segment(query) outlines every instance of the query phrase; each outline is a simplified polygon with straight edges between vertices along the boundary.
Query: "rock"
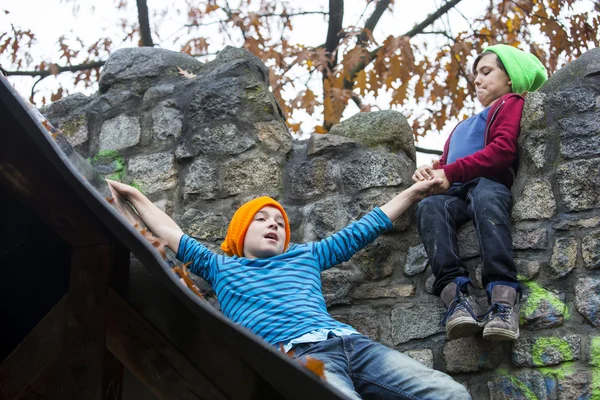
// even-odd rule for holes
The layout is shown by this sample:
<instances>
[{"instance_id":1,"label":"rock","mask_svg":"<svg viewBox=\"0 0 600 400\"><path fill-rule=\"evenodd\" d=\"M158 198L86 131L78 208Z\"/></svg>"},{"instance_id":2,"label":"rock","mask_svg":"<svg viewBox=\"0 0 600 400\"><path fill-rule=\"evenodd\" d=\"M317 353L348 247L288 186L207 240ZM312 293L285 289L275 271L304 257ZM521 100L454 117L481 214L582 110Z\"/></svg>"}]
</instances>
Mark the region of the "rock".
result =
<instances>
[{"instance_id":1,"label":"rock","mask_svg":"<svg viewBox=\"0 0 600 400\"><path fill-rule=\"evenodd\" d=\"M312 158L307 161L302 162L298 164L293 163L286 168L287 173L290 196L295 199L308 199L316 196L334 192L337 188L337 177L335 173L334 166L331 162L324 158Z\"/></svg>"},{"instance_id":2,"label":"rock","mask_svg":"<svg viewBox=\"0 0 600 400\"><path fill-rule=\"evenodd\" d=\"M393 309L391 314L392 330L392 338L394 346L415 339L420 339L428 337L432 335L444 332L444 327L439 324L446 311L445 307L440 304L427 304L423 302L415 304L404 304Z\"/></svg>"},{"instance_id":3,"label":"rock","mask_svg":"<svg viewBox=\"0 0 600 400\"><path fill-rule=\"evenodd\" d=\"M597 113L578 114L578 116L561 119L558 123L559 129L561 129L560 144L561 155L566 159L588 158L600 155L600 117ZM593 108L595 103L593 94L592 92L591 103Z\"/></svg>"},{"instance_id":4,"label":"rock","mask_svg":"<svg viewBox=\"0 0 600 400\"><path fill-rule=\"evenodd\" d=\"M547 219L552 217L556 212L556 205L550 182L546 180L537 179L532 181L526 181L522 193L515 199L515 203L513 207L512 216L517 221L533 219Z\"/></svg>"},{"instance_id":5,"label":"rock","mask_svg":"<svg viewBox=\"0 0 600 400\"><path fill-rule=\"evenodd\" d=\"M526 94L521 123L521 133L519 136L519 142L533 130L542 129L546 127L546 121L544 109L544 104L546 100L546 94L540 91L537 91ZM528 148L531 146L523 146Z\"/></svg>"},{"instance_id":6,"label":"rock","mask_svg":"<svg viewBox=\"0 0 600 400\"><path fill-rule=\"evenodd\" d=\"M136 145L140 142L141 131L139 118L134 116L128 116L121 114L114 118L105 121L102 125L99 138L99 150L122 150Z\"/></svg>"},{"instance_id":7,"label":"rock","mask_svg":"<svg viewBox=\"0 0 600 400\"><path fill-rule=\"evenodd\" d=\"M292 149L292 138L285 124L280 121L267 121L263 122L258 122L254 124L254 130L260 142L267 146L270 150L275 151L281 154L288 154Z\"/></svg>"},{"instance_id":8,"label":"rock","mask_svg":"<svg viewBox=\"0 0 600 400\"><path fill-rule=\"evenodd\" d=\"M173 94L175 89L175 85L171 84L164 84L151 87L144 93L143 100L144 103L152 103L160 99Z\"/></svg>"},{"instance_id":9,"label":"rock","mask_svg":"<svg viewBox=\"0 0 600 400\"><path fill-rule=\"evenodd\" d=\"M308 214L307 223L307 236L308 240L320 240L325 238L345 227L351 221L344 208L340 206L345 200L340 197L337 196L317 201L312 209Z\"/></svg>"},{"instance_id":10,"label":"rock","mask_svg":"<svg viewBox=\"0 0 600 400\"><path fill-rule=\"evenodd\" d=\"M577 243L576 239L570 238L557 238L554 245L552 257L549 266L553 276L559 278L566 275L576 267L577 253Z\"/></svg>"},{"instance_id":11,"label":"rock","mask_svg":"<svg viewBox=\"0 0 600 400\"><path fill-rule=\"evenodd\" d=\"M583 258L585 267L591 269L596 269L600 268L600 232L596 232L582 239L582 258Z\"/></svg>"},{"instance_id":12,"label":"rock","mask_svg":"<svg viewBox=\"0 0 600 400\"><path fill-rule=\"evenodd\" d=\"M201 85L196 86L196 91L193 96L190 106L190 111L192 115L190 122L192 132L201 129L205 124L209 124L218 121L229 121L236 120L240 113L243 106L244 95L241 78L239 78L206 81Z\"/></svg>"},{"instance_id":13,"label":"rock","mask_svg":"<svg viewBox=\"0 0 600 400\"><path fill-rule=\"evenodd\" d=\"M516 263L519 280L525 280L529 281L537 278L539 274L541 266L539 261L522 259L515 259L515 263Z\"/></svg>"},{"instance_id":14,"label":"rock","mask_svg":"<svg viewBox=\"0 0 600 400\"><path fill-rule=\"evenodd\" d=\"M479 256L480 254L478 237L472 222L469 222L459 229L457 240L458 240L459 253L461 258L463 260Z\"/></svg>"},{"instance_id":15,"label":"rock","mask_svg":"<svg viewBox=\"0 0 600 400\"><path fill-rule=\"evenodd\" d=\"M521 134L519 135L518 144L519 158L524 161L526 161L525 167L527 168L530 164L535 171L544 171L545 167L547 169L548 159L552 154L548 151L548 138L545 129L536 129L529 131L522 128ZM518 176L515 186L520 188L519 182L521 179L525 181L528 180L529 174L524 174L522 171ZM522 190L513 190L513 193L521 193ZM522 124L527 124L523 118ZM522 167L520 171L524 170Z\"/></svg>"},{"instance_id":16,"label":"rock","mask_svg":"<svg viewBox=\"0 0 600 400\"><path fill-rule=\"evenodd\" d=\"M545 289L535 282L523 282L524 295L521 302L520 315L520 325L527 329L534 330L551 328L559 326L563 324L565 319L568 315L568 309L564 301L564 295L560 296L550 291Z\"/></svg>"},{"instance_id":17,"label":"rock","mask_svg":"<svg viewBox=\"0 0 600 400\"><path fill-rule=\"evenodd\" d=\"M180 225L187 234L199 240L206 241L220 242L225 238L229 221L224 215L218 213L206 212L198 210L194 208L188 208L181 218Z\"/></svg>"},{"instance_id":18,"label":"rock","mask_svg":"<svg viewBox=\"0 0 600 400\"><path fill-rule=\"evenodd\" d=\"M418 245L420 246L410 247L408 251L406 264L404 266L404 274L407 276L413 276L421 273L425 271L428 262L428 258L424 248L423 244Z\"/></svg>"},{"instance_id":19,"label":"rock","mask_svg":"<svg viewBox=\"0 0 600 400\"><path fill-rule=\"evenodd\" d=\"M490 400L529 400L533 399L542 400L549 400L546 388L546 380L540 372L536 371L525 371L514 374L501 371L498 377L487 383L490 395Z\"/></svg>"},{"instance_id":20,"label":"rock","mask_svg":"<svg viewBox=\"0 0 600 400\"><path fill-rule=\"evenodd\" d=\"M356 141L346 137L329 133L327 134L316 134L312 135L308 142L307 149L307 154L308 156L329 154L334 155L337 153L356 147Z\"/></svg>"},{"instance_id":21,"label":"rock","mask_svg":"<svg viewBox=\"0 0 600 400\"><path fill-rule=\"evenodd\" d=\"M90 163L98 173L108 178L122 182L124 180L126 171L124 158L116 151L112 150L104 150L95 155L90 161Z\"/></svg>"},{"instance_id":22,"label":"rock","mask_svg":"<svg viewBox=\"0 0 600 400\"><path fill-rule=\"evenodd\" d=\"M239 157L228 162L223 167L223 186L224 190L227 195L233 195L256 190L278 189L281 185L281 166L278 160L265 154L258 154L245 157Z\"/></svg>"},{"instance_id":23,"label":"rock","mask_svg":"<svg viewBox=\"0 0 600 400\"><path fill-rule=\"evenodd\" d=\"M184 195L196 194L200 199L213 199L216 197L217 185L217 170L214 164L205 158L203 157L197 157L190 166L184 180Z\"/></svg>"},{"instance_id":24,"label":"rock","mask_svg":"<svg viewBox=\"0 0 600 400\"><path fill-rule=\"evenodd\" d=\"M449 341L444 344L443 351L447 371L450 373L455 373L474 372L487 369L492 369L499 365L508 347L506 344L495 343L472 336Z\"/></svg>"},{"instance_id":25,"label":"rock","mask_svg":"<svg viewBox=\"0 0 600 400\"><path fill-rule=\"evenodd\" d=\"M112 53L103 68L99 81L100 91L104 93L110 88L118 84L132 88L136 91L143 92L150 86L153 79L168 79L174 77L179 77L177 66L192 73L197 73L202 70L203 64L192 57L184 53L148 47L136 47L116 50Z\"/></svg>"},{"instance_id":26,"label":"rock","mask_svg":"<svg viewBox=\"0 0 600 400\"><path fill-rule=\"evenodd\" d=\"M162 191L174 188L177 184L177 171L174 165L174 157L173 153L166 152L164 153L159 153L135 157L129 160L128 167L129 176L134 181L140 185L144 194L148 195L158 191Z\"/></svg>"},{"instance_id":27,"label":"rock","mask_svg":"<svg viewBox=\"0 0 600 400\"><path fill-rule=\"evenodd\" d=\"M352 262L361 268L367 280L379 280L391 276L394 271L395 266L398 265L398 260L400 243L396 240L380 236L380 237L352 257Z\"/></svg>"},{"instance_id":28,"label":"rock","mask_svg":"<svg viewBox=\"0 0 600 400\"><path fill-rule=\"evenodd\" d=\"M569 216L565 215L561 215L559 221L552 225L553 229L558 230L577 230L589 228L595 228L600 226L600 217L582 218L573 218Z\"/></svg>"},{"instance_id":29,"label":"rock","mask_svg":"<svg viewBox=\"0 0 600 400\"><path fill-rule=\"evenodd\" d=\"M598 172L598 167L600 159L579 160L570 162L560 165L557 170L557 180L564 207L569 211L581 211L600 207L600 175Z\"/></svg>"},{"instance_id":30,"label":"rock","mask_svg":"<svg viewBox=\"0 0 600 400\"><path fill-rule=\"evenodd\" d=\"M167 101L160 104L152 111L152 119L153 123L152 128L154 138L160 140L166 140L170 138L178 139L181 135L183 114L178 109L174 107L170 101Z\"/></svg>"},{"instance_id":31,"label":"rock","mask_svg":"<svg viewBox=\"0 0 600 400\"><path fill-rule=\"evenodd\" d=\"M597 379L593 371L583 371L559 377L557 391L559 400L586 399L597 399L599 394L598 392Z\"/></svg>"},{"instance_id":32,"label":"rock","mask_svg":"<svg viewBox=\"0 0 600 400\"><path fill-rule=\"evenodd\" d=\"M413 163L412 174L416 160L416 154L412 129L404 116L400 112L389 110L384 111L365 113L360 113L331 128L330 134L344 136L365 144L370 147L383 146L388 150L395 153L404 152Z\"/></svg>"},{"instance_id":33,"label":"rock","mask_svg":"<svg viewBox=\"0 0 600 400\"><path fill-rule=\"evenodd\" d=\"M432 369L433 369L434 363L433 352L427 348L422 350L410 350L405 352L406 355Z\"/></svg>"},{"instance_id":34,"label":"rock","mask_svg":"<svg viewBox=\"0 0 600 400\"><path fill-rule=\"evenodd\" d=\"M523 230L513 230L513 248L517 250L534 249L538 249L542 250L547 248L548 243L547 238L548 234L547 229L543 228L535 228L537 229Z\"/></svg>"},{"instance_id":35,"label":"rock","mask_svg":"<svg viewBox=\"0 0 600 400\"><path fill-rule=\"evenodd\" d=\"M600 277L589 276L584 278L579 278L575 287L575 306L578 312L582 315L592 324L596 327L600 327Z\"/></svg>"},{"instance_id":36,"label":"rock","mask_svg":"<svg viewBox=\"0 0 600 400\"><path fill-rule=\"evenodd\" d=\"M351 159L341 165L341 180L344 186L344 191L349 192L354 192L370 188L390 186L398 186L409 182L410 176L409 171L414 168L407 159L393 154L370 151L357 154Z\"/></svg>"},{"instance_id":37,"label":"rock","mask_svg":"<svg viewBox=\"0 0 600 400\"><path fill-rule=\"evenodd\" d=\"M595 367L600 367L600 336L591 337L587 352L587 356L588 364Z\"/></svg>"},{"instance_id":38,"label":"rock","mask_svg":"<svg viewBox=\"0 0 600 400\"><path fill-rule=\"evenodd\" d=\"M325 271L321 273L322 288L327 307L334 305L345 304L351 304L350 293L355 285L364 280L361 272L356 268L350 267L343 268L338 266Z\"/></svg>"},{"instance_id":39,"label":"rock","mask_svg":"<svg viewBox=\"0 0 600 400\"><path fill-rule=\"evenodd\" d=\"M600 71L600 48L593 48L582 55L577 59L557 71L539 90L546 94L563 92L571 88L578 88L585 86L595 90L596 92L600 92L600 84L594 79ZM562 107L553 111L558 115L562 115Z\"/></svg>"},{"instance_id":40,"label":"rock","mask_svg":"<svg viewBox=\"0 0 600 400\"><path fill-rule=\"evenodd\" d=\"M416 288L412 285L403 284L397 285L383 285L377 282L371 282L362 285L354 290L352 293L352 298L357 299L375 299L388 298L411 297L415 295Z\"/></svg>"},{"instance_id":41,"label":"rock","mask_svg":"<svg viewBox=\"0 0 600 400\"><path fill-rule=\"evenodd\" d=\"M211 155L238 155L250 149L256 145L257 139L254 135L247 131L239 131L237 125L230 123L215 125L209 127L205 127L196 131L191 137L192 149L192 153L196 154Z\"/></svg>"},{"instance_id":42,"label":"rock","mask_svg":"<svg viewBox=\"0 0 600 400\"><path fill-rule=\"evenodd\" d=\"M565 337L542 337L526 339L517 339L514 343L512 350L512 359L515 366L523 366L534 367L557 365L564 362L578 360L580 356L580 335L572 335Z\"/></svg>"},{"instance_id":43,"label":"rock","mask_svg":"<svg viewBox=\"0 0 600 400\"><path fill-rule=\"evenodd\" d=\"M233 76L245 76L249 71L259 80L265 84L269 83L269 71L260 58L248 51L240 48L226 46L223 50L219 52L216 58L212 61L206 64L205 69L210 76L216 79ZM230 65L233 67L226 67Z\"/></svg>"},{"instance_id":44,"label":"rock","mask_svg":"<svg viewBox=\"0 0 600 400\"><path fill-rule=\"evenodd\" d=\"M379 320L378 314L375 310L367 308L355 308L344 312L338 311L332 313L332 316L336 319L353 327L362 334L376 341L380 339L380 332L379 328L381 324Z\"/></svg>"}]
</instances>

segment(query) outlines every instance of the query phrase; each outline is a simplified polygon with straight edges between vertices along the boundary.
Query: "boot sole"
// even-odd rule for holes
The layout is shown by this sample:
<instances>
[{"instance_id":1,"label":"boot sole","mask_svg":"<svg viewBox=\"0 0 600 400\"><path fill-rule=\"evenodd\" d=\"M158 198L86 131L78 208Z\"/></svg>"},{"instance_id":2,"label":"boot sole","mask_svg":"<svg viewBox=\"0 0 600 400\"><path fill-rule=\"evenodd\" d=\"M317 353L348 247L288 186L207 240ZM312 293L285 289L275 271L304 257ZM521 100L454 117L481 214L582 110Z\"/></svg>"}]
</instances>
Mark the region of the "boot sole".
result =
<instances>
[{"instance_id":1,"label":"boot sole","mask_svg":"<svg viewBox=\"0 0 600 400\"><path fill-rule=\"evenodd\" d=\"M486 327L483 333L483 338L487 340L500 341L512 341L516 340L519 336L519 329L515 332L506 329Z\"/></svg>"},{"instance_id":2,"label":"boot sole","mask_svg":"<svg viewBox=\"0 0 600 400\"><path fill-rule=\"evenodd\" d=\"M446 331L447 339L450 340L471 336L482 331L483 327L478 324L474 319L466 317L462 317L454 319L451 323L446 325Z\"/></svg>"}]
</instances>

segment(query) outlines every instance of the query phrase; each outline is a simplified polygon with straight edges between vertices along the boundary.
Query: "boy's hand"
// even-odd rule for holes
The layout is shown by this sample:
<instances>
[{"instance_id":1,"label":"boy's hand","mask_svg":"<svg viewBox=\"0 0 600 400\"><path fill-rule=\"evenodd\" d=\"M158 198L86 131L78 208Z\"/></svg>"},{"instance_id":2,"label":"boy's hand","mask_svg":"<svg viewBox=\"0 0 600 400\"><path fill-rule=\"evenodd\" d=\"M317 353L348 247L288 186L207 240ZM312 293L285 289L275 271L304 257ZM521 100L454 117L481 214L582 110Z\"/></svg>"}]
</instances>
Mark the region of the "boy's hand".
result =
<instances>
[{"instance_id":1,"label":"boy's hand","mask_svg":"<svg viewBox=\"0 0 600 400\"><path fill-rule=\"evenodd\" d=\"M416 182L422 181L429 180L433 178L432 171L433 171L432 166L428 165L423 165L419 167L418 167L412 177L413 181Z\"/></svg>"},{"instance_id":2,"label":"boy's hand","mask_svg":"<svg viewBox=\"0 0 600 400\"><path fill-rule=\"evenodd\" d=\"M449 182L443 169L435 169L433 170L432 171L432 176L437 179L441 180L441 184L434 189L434 193L432 194L437 194L446 192L450 187L450 182Z\"/></svg>"},{"instance_id":3,"label":"boy's hand","mask_svg":"<svg viewBox=\"0 0 600 400\"><path fill-rule=\"evenodd\" d=\"M106 178L106 182L109 184L109 188L110 188L112 192L115 192L121 195L124 199L129 199L130 197L137 189L133 187L113 180L107 179Z\"/></svg>"},{"instance_id":4,"label":"boy's hand","mask_svg":"<svg viewBox=\"0 0 600 400\"><path fill-rule=\"evenodd\" d=\"M413 201L419 201L433 194L439 193L439 188L443 183L442 179L433 177L427 180L419 181L412 185L410 189L413 193Z\"/></svg>"}]
</instances>

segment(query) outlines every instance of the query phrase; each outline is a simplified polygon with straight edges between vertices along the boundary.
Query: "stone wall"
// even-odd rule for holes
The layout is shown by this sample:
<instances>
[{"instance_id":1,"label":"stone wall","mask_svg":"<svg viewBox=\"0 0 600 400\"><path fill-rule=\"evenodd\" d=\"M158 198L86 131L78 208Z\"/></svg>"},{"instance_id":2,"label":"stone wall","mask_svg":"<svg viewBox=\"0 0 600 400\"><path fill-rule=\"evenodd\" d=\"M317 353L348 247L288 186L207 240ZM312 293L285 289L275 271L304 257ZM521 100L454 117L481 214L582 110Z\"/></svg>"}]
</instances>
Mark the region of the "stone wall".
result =
<instances>
[{"instance_id":1,"label":"stone wall","mask_svg":"<svg viewBox=\"0 0 600 400\"><path fill-rule=\"evenodd\" d=\"M268 71L258 59L241 49L225 48L213 62L203 64L185 55L157 49L138 48L116 51L108 61L101 76L99 92L90 97L76 94L46 107L43 112L103 175L137 185L154 203L171 215L188 233L216 251L225 234L227 223L238 205L261 194L277 198L287 210L292 224L292 242L316 241L336 231L411 185L415 154L411 129L402 114L392 111L359 114L334 127L328 135L318 135L305 142L292 141L268 86ZM442 302L431 294L432 276L410 212L397 221L393 229L346 263L323 273L323 291L332 315L382 343L405 352L424 363L447 372L466 385L475 399L555 399L600 398L600 274L600 50L594 49L554 75L539 92L528 95L519 144L521 165L514 189L514 245L519 272L525 286L521 315L521 338L515 343L490 343L478 337L447 341L439 322L444 312ZM470 224L459 233L461 254L475 278L479 300L485 301L476 235ZM190 79L178 73L177 67L196 75ZM134 263L135 272L144 267Z\"/></svg>"}]
</instances>

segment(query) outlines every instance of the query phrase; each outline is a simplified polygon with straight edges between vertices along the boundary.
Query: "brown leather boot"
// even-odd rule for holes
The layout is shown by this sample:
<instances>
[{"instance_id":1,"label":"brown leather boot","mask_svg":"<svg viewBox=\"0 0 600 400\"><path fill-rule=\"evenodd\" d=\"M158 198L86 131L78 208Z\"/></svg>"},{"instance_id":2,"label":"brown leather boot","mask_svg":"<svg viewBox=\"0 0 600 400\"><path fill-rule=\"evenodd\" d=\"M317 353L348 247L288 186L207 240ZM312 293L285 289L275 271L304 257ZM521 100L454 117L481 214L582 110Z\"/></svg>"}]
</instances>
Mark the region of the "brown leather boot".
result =
<instances>
[{"instance_id":1,"label":"brown leather boot","mask_svg":"<svg viewBox=\"0 0 600 400\"><path fill-rule=\"evenodd\" d=\"M514 288L502 285L496 285L492 287L491 300L491 308L488 321L483 332L483 338L490 340L516 340L519 336L519 314L518 293Z\"/></svg>"},{"instance_id":2,"label":"brown leather boot","mask_svg":"<svg viewBox=\"0 0 600 400\"><path fill-rule=\"evenodd\" d=\"M478 322L477 317L482 314L481 308L475 300L473 296L469 296L461 291L456 282L451 282L445 286L440 295L448 310L442 322L445 326L448 340L474 335L482 330L484 323Z\"/></svg>"}]
</instances>

